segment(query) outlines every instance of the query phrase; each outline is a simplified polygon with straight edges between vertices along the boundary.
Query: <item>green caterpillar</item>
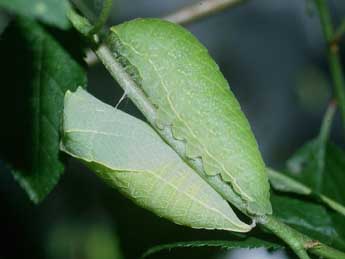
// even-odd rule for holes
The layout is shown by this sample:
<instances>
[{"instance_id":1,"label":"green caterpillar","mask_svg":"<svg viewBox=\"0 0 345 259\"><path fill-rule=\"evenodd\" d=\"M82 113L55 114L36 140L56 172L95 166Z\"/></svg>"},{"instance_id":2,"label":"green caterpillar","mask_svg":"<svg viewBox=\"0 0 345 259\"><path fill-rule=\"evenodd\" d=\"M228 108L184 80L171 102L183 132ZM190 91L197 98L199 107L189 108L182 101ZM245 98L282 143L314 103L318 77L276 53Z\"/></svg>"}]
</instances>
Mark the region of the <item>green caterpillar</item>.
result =
<instances>
[{"instance_id":1,"label":"green caterpillar","mask_svg":"<svg viewBox=\"0 0 345 259\"><path fill-rule=\"evenodd\" d=\"M265 166L249 124L229 86L214 60L209 55L206 48L189 32L180 26L160 19L136 19L111 28L107 43L115 58L120 61L127 71L142 89L150 101L157 109L157 118L155 126L159 129L170 127L175 138L186 142L186 154L189 159L201 158L205 173L210 176L220 175L223 180L229 184L244 203L248 213L252 215L261 215L270 214L272 210L269 198L269 185Z\"/></svg>"}]
</instances>

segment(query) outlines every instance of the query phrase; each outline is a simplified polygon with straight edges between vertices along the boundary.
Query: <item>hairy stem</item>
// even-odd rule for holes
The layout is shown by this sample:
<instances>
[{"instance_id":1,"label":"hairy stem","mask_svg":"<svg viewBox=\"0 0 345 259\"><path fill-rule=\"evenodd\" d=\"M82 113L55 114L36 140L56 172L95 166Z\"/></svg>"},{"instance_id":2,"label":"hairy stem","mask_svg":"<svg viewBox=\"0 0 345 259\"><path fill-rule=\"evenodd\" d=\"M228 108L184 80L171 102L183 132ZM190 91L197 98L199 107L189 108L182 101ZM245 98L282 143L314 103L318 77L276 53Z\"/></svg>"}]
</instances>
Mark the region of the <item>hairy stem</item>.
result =
<instances>
[{"instance_id":1,"label":"hairy stem","mask_svg":"<svg viewBox=\"0 0 345 259\"><path fill-rule=\"evenodd\" d=\"M327 53L330 70L332 78L334 91L340 110L344 129L345 129L345 88L344 71L341 62L339 54L339 50L338 41L334 41L335 34L333 28L332 21L329 9L326 0L314 0L319 13L321 23L325 40L327 44Z\"/></svg>"}]
</instances>

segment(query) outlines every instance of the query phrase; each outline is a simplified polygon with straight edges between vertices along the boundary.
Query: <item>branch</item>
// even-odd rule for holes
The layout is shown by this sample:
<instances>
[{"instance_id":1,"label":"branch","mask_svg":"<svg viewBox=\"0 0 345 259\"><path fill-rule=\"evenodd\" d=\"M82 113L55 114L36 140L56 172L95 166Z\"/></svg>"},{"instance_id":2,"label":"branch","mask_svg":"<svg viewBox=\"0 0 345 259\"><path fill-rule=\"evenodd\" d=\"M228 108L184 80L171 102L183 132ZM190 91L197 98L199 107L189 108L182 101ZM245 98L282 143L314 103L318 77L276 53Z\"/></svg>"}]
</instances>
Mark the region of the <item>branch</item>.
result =
<instances>
[{"instance_id":1,"label":"branch","mask_svg":"<svg viewBox=\"0 0 345 259\"><path fill-rule=\"evenodd\" d=\"M187 24L194 21L199 20L199 19L213 14L221 11L227 8L231 8L236 6L246 1L247 0L204 0L206 1L201 1L192 5L184 7L181 9L162 18L175 23L182 24Z\"/></svg>"},{"instance_id":2,"label":"branch","mask_svg":"<svg viewBox=\"0 0 345 259\"><path fill-rule=\"evenodd\" d=\"M332 78L335 95L338 104L340 109L342 120L343 126L345 130L345 88L344 71L341 62L339 54L339 49L338 42L335 38L335 34L333 26L329 9L327 5L326 0L314 0L319 13L321 23L325 40L327 44L327 53L330 70Z\"/></svg>"}]
</instances>

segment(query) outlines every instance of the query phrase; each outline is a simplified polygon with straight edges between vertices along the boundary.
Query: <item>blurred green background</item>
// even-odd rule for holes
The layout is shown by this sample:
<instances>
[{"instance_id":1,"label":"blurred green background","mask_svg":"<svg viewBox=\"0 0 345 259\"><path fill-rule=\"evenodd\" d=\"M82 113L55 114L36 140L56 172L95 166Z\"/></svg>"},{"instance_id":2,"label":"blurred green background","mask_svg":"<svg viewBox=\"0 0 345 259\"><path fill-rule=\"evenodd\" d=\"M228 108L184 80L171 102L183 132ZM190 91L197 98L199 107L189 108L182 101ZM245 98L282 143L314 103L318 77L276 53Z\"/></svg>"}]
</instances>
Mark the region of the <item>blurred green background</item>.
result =
<instances>
[{"instance_id":1,"label":"blurred green background","mask_svg":"<svg viewBox=\"0 0 345 259\"><path fill-rule=\"evenodd\" d=\"M239 7L222 12L187 26L206 46L219 65L230 84L252 126L265 160L268 165L280 168L288 157L301 145L318 134L321 119L330 97L330 82L324 50L324 43L318 17L311 1L305 0L263 0L251 1ZM217 239L231 239L230 233L188 229L175 225L138 207L117 192L106 185L91 172L74 159L68 159L66 171L57 187L40 205L36 206L31 203L24 192L14 180L9 170L4 164L0 164L0 228L1 232L0 259L30 258L35 259L103 259L138 258L140 254L153 245L170 242L188 240ZM118 0L114 3L109 25L138 17L158 17L197 1L177 0L165 1L155 0ZM102 100L113 105L117 103L123 93L102 66L98 64L88 68L89 91ZM151 258L226 258L225 253L216 249L177 250L172 253L161 253ZM76 4L87 13L90 18L97 16L102 4L102 0L75 0ZM345 16L345 2L338 0L330 1L335 22L339 22L340 18ZM125 99L120 105L120 109L142 118L137 110L129 100ZM337 118L331 138L342 144L340 136L341 125ZM240 257L233 252L233 258L245 258L243 253Z\"/></svg>"}]
</instances>

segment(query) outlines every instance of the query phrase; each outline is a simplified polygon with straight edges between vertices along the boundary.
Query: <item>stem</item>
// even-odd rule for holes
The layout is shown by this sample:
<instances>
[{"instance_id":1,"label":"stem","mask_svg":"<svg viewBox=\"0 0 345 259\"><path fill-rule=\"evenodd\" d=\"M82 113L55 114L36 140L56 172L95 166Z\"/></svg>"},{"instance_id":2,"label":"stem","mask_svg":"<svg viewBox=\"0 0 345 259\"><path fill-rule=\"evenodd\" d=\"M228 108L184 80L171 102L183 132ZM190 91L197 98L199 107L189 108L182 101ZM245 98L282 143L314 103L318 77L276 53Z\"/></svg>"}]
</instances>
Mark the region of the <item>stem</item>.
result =
<instances>
[{"instance_id":1,"label":"stem","mask_svg":"<svg viewBox=\"0 0 345 259\"><path fill-rule=\"evenodd\" d=\"M341 204L340 204L327 196L320 194L319 197L322 202L323 202L335 211L336 211L344 216L345 216L345 207Z\"/></svg>"},{"instance_id":2,"label":"stem","mask_svg":"<svg viewBox=\"0 0 345 259\"><path fill-rule=\"evenodd\" d=\"M207 16L211 15L215 13L223 10L227 8L234 7L247 0L205 0L185 7L170 14L162 18L175 23L182 24L186 24Z\"/></svg>"},{"instance_id":3,"label":"stem","mask_svg":"<svg viewBox=\"0 0 345 259\"><path fill-rule=\"evenodd\" d=\"M321 23L323 31L324 37L327 43L327 52L329 65L332 78L334 91L340 109L344 130L345 128L345 82L343 72L344 71L341 62L339 54L338 43L337 41L334 41L334 35L335 35L332 23L330 12L326 2L326 0L314 0L319 13Z\"/></svg>"},{"instance_id":4,"label":"stem","mask_svg":"<svg viewBox=\"0 0 345 259\"><path fill-rule=\"evenodd\" d=\"M322 258L335 259L343 259L345 258L345 254L342 252L326 245L321 243L317 243L316 241L316 245L308 249L312 254L319 256Z\"/></svg>"},{"instance_id":5,"label":"stem","mask_svg":"<svg viewBox=\"0 0 345 259\"><path fill-rule=\"evenodd\" d=\"M322 122L319 135L319 139L322 144L322 145L326 145L327 141L328 141L331 127L336 109L337 108L336 103L335 101L331 101L328 106L324 116Z\"/></svg>"},{"instance_id":6,"label":"stem","mask_svg":"<svg viewBox=\"0 0 345 259\"><path fill-rule=\"evenodd\" d=\"M70 1L76 8L76 9L80 10L81 13L87 17L92 20L96 20L97 18L97 17L94 12L93 12L85 1L86 0L70 0Z\"/></svg>"},{"instance_id":7,"label":"stem","mask_svg":"<svg viewBox=\"0 0 345 259\"><path fill-rule=\"evenodd\" d=\"M93 36L96 34L102 29L110 13L112 5L112 0L104 0L104 2L101 13L96 22L93 26L88 19L80 15L72 8L69 9L67 13L68 18L76 29L91 42L95 43L95 38L98 38L98 36Z\"/></svg>"},{"instance_id":8,"label":"stem","mask_svg":"<svg viewBox=\"0 0 345 259\"><path fill-rule=\"evenodd\" d=\"M89 35L92 35L97 33L102 29L108 18L111 10L112 4L112 0L104 0L104 1L101 13L96 22L93 26L93 28L89 31Z\"/></svg>"},{"instance_id":9,"label":"stem","mask_svg":"<svg viewBox=\"0 0 345 259\"><path fill-rule=\"evenodd\" d=\"M314 173L316 181L316 183L313 191L317 193L317 194L321 193L322 189L324 172L325 170L325 160L327 143L329 138L330 132L331 127L336 109L336 103L335 101L331 101L328 106L324 116L322 122L319 134L317 139L316 146L317 144L316 156L316 160L317 166L315 169L315 173Z\"/></svg>"},{"instance_id":10,"label":"stem","mask_svg":"<svg viewBox=\"0 0 345 259\"><path fill-rule=\"evenodd\" d=\"M74 28L81 34L92 44L96 44L96 43L93 38L89 37L89 32L92 28L92 26L89 21L89 20L84 17L80 15L72 8L70 8L67 13L67 15Z\"/></svg>"},{"instance_id":11,"label":"stem","mask_svg":"<svg viewBox=\"0 0 345 259\"><path fill-rule=\"evenodd\" d=\"M273 216L267 216L264 222L261 223L264 227L274 233L290 246L293 251L302 259L308 259L310 258L305 251L306 250L311 253L315 255L323 258L334 259L345 259L345 253L330 247L299 232L295 230L281 222Z\"/></svg>"},{"instance_id":12,"label":"stem","mask_svg":"<svg viewBox=\"0 0 345 259\"><path fill-rule=\"evenodd\" d=\"M129 75L124 69L121 64L114 59L112 54L108 47L104 45L100 45L95 51L95 52L98 57L102 62L111 75L118 83L127 95L128 95L138 108L145 116L147 120L151 123L155 122L156 118L156 110L152 104L148 100L144 93L135 83Z\"/></svg>"},{"instance_id":13,"label":"stem","mask_svg":"<svg viewBox=\"0 0 345 259\"><path fill-rule=\"evenodd\" d=\"M262 222L263 226L280 238L290 246L290 247L300 259L311 259L308 255L305 250L304 244L304 240L301 240L300 233L299 233L293 229L276 219L275 217L271 216L267 216L266 218L266 222Z\"/></svg>"},{"instance_id":14,"label":"stem","mask_svg":"<svg viewBox=\"0 0 345 259\"><path fill-rule=\"evenodd\" d=\"M339 44L339 42L341 38L345 32L345 19L343 19L336 31L335 30L334 36L332 40L333 45L334 43Z\"/></svg>"}]
</instances>

